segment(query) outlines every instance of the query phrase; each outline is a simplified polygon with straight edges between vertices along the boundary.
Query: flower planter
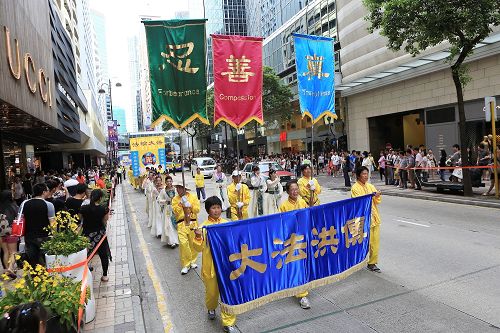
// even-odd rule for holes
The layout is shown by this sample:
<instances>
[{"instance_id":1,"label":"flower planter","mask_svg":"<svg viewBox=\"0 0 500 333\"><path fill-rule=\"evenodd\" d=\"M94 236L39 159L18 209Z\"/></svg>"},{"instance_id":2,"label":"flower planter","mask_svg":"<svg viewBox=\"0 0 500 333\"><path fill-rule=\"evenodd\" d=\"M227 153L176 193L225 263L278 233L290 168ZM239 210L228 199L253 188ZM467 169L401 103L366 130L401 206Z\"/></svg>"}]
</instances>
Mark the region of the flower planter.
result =
<instances>
[{"instance_id":1,"label":"flower planter","mask_svg":"<svg viewBox=\"0 0 500 333\"><path fill-rule=\"evenodd\" d=\"M46 324L46 332L49 333L77 333L77 322L76 317L73 323L73 327L69 328L68 328L64 325L60 323L60 316L56 315L57 316L51 315L47 321ZM81 323L81 331L83 331L84 325L84 323Z\"/></svg>"},{"instance_id":2,"label":"flower planter","mask_svg":"<svg viewBox=\"0 0 500 333\"><path fill-rule=\"evenodd\" d=\"M59 273L62 275L78 282L82 281L84 271L87 270L87 285L90 289L90 297L85 306L85 324L91 321L95 318L96 310L96 304L93 289L93 278L87 264L77 268ZM74 265L87 259L87 249L84 249L76 253L71 254L68 256L50 255L46 254L45 256L47 269L48 268Z\"/></svg>"}]
</instances>

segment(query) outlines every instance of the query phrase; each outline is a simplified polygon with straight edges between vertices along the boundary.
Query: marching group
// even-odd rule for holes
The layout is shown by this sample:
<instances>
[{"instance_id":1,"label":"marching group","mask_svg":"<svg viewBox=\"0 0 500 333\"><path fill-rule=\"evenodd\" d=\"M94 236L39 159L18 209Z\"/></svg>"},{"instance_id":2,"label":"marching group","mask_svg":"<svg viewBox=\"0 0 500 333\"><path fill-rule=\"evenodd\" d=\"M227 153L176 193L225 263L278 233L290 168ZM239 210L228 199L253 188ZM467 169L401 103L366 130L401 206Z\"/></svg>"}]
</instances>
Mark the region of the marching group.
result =
<instances>
[{"instance_id":1,"label":"marching group","mask_svg":"<svg viewBox=\"0 0 500 333\"><path fill-rule=\"evenodd\" d=\"M215 310L218 306L219 292L211 253L203 226L224 223L229 219L233 221L316 206L320 204L319 196L322 190L317 180L313 175L311 164L306 162L300 166L301 176L298 180L294 179L287 182L284 188L275 170L270 169L267 177L261 174L258 166L254 165L248 185L242 182L242 173L238 169L232 172L230 183L220 165L217 166L211 179L215 189L214 195L207 198L205 190L205 177L198 168L195 177L196 195L182 182L175 181L168 173L161 173L154 169L147 168L142 186L146 199L147 224L151 231L151 235L158 238L170 247L179 249L181 267L179 272L183 275L198 267L196 263L198 253L202 252L202 265L201 276L206 289L205 302L209 319L213 321L216 317ZM355 172L357 179L351 190L352 197L373 194L372 209L372 223L370 229L370 243L368 269L375 272L381 272L377 266L378 256L380 216L377 209L381 199L380 192L368 182L370 169L361 165ZM221 317L224 332L237 332L236 316L222 311ZM308 310L311 306L306 292L295 295L301 308ZM198 217L202 203L208 215L208 219L199 224ZM224 211L228 219L223 218ZM286 191L287 197L283 196Z\"/></svg>"}]
</instances>

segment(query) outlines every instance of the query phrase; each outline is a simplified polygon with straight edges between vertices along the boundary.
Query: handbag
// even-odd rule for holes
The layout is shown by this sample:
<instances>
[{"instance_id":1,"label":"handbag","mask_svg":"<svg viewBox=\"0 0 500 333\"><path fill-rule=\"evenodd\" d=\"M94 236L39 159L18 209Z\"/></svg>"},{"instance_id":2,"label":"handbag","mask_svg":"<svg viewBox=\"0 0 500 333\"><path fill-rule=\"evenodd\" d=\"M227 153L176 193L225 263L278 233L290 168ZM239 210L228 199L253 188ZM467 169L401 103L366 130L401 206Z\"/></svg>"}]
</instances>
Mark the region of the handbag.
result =
<instances>
[{"instance_id":1,"label":"handbag","mask_svg":"<svg viewBox=\"0 0 500 333\"><path fill-rule=\"evenodd\" d=\"M11 235L13 236L20 237L24 236L25 232L25 222L24 215L22 214L24 206L24 205L27 200L22 202L17 218L13 221L12 226L12 230Z\"/></svg>"},{"instance_id":2,"label":"handbag","mask_svg":"<svg viewBox=\"0 0 500 333\"><path fill-rule=\"evenodd\" d=\"M9 236L10 236L12 230L10 225L5 214L0 214L0 237Z\"/></svg>"}]
</instances>

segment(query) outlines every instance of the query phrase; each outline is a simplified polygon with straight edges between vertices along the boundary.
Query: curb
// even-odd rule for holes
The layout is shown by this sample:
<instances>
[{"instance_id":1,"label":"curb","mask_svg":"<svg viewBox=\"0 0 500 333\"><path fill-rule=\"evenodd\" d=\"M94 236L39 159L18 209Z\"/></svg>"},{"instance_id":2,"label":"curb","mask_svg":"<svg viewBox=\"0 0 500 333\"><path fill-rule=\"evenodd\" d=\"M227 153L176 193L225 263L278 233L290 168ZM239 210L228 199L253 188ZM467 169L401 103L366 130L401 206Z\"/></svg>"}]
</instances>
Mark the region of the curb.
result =
<instances>
[{"instance_id":1,"label":"curb","mask_svg":"<svg viewBox=\"0 0 500 333\"><path fill-rule=\"evenodd\" d=\"M432 201L443 202L458 204L473 206L500 209L500 202L496 202L480 201L476 199L463 199L447 197L445 196L441 197L430 195L424 196L426 195L418 195L405 193L405 194L395 192L391 191L384 191L383 193L384 195L401 197L417 199Z\"/></svg>"}]
</instances>

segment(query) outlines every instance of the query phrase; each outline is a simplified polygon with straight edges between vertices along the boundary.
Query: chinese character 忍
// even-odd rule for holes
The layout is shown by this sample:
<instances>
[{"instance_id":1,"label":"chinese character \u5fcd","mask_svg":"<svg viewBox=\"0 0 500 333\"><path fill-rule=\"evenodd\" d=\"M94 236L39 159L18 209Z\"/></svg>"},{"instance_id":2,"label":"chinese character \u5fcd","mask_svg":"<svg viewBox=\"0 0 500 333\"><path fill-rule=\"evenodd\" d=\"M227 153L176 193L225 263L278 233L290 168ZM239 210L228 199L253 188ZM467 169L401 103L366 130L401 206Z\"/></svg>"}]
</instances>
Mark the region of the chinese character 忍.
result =
<instances>
[{"instance_id":1,"label":"chinese character \u5fcd","mask_svg":"<svg viewBox=\"0 0 500 333\"><path fill-rule=\"evenodd\" d=\"M301 241L305 240L304 239L304 235L297 235L293 232L289 239L284 242L280 239L277 238L272 242L276 245L283 244L284 248L280 251L273 251L271 255L273 259L278 256L278 254L282 255L286 254L285 263L286 264L294 261L303 259L307 258L307 254L302 250L306 248L307 243ZM282 259L280 258L276 268L281 269L283 265ZM296 249L298 252L298 254L295 254Z\"/></svg>"},{"instance_id":2,"label":"chinese character \u5fcd","mask_svg":"<svg viewBox=\"0 0 500 333\"><path fill-rule=\"evenodd\" d=\"M323 77L328 78L330 75L330 73L324 73L322 72L323 68L323 64L324 58L323 56L312 55L314 56L307 55L306 58L308 62L307 65L308 72L304 72L302 76L308 76L308 80L310 80L314 77L317 77L319 80Z\"/></svg>"},{"instance_id":3,"label":"chinese character \u5fcd","mask_svg":"<svg viewBox=\"0 0 500 333\"><path fill-rule=\"evenodd\" d=\"M239 268L235 270L230 273L230 280L235 280L244 273L247 267L250 267L260 273L265 273L267 266L267 264L263 264L250 259L250 257L257 256L261 255L263 251L262 248L252 250L248 250L248 244L241 244L241 253L234 253L229 256L229 261L232 262L239 260L241 260L241 264Z\"/></svg>"},{"instance_id":4,"label":"chinese character \u5fcd","mask_svg":"<svg viewBox=\"0 0 500 333\"><path fill-rule=\"evenodd\" d=\"M195 46L193 42L188 42L188 43L177 45L167 45L167 52L161 52L161 56L167 59L165 60L179 71L194 74L198 72L199 68L191 68L191 60L185 58L191 54ZM174 51L183 50L186 49L183 53L177 53ZM165 69L164 64L159 68ZM183 60L185 59L185 63L183 67ZM177 63L174 62L177 57Z\"/></svg>"},{"instance_id":5,"label":"chinese character \u5fcd","mask_svg":"<svg viewBox=\"0 0 500 333\"><path fill-rule=\"evenodd\" d=\"M337 251L337 247L340 240L336 238L337 232L336 230L332 225L328 231L324 226L319 234L316 228L313 228L312 232L314 236L319 236L319 240L314 238L311 242L311 246L319 246L315 252L313 257L318 258L319 255L323 256L326 252L327 248L325 247L329 246L331 251L335 254Z\"/></svg>"},{"instance_id":6,"label":"chinese character \u5fcd","mask_svg":"<svg viewBox=\"0 0 500 333\"><path fill-rule=\"evenodd\" d=\"M352 245L355 245L356 243L361 244L367 235L364 231L364 227L365 217L359 217L354 219L348 220L342 228L342 232L344 233L345 237L345 243L347 249Z\"/></svg>"},{"instance_id":7,"label":"chinese character \u5fcd","mask_svg":"<svg viewBox=\"0 0 500 333\"><path fill-rule=\"evenodd\" d=\"M232 54L229 59L226 59L226 62L228 62L228 67L229 71L220 73L224 76L228 75L229 82L248 82L249 76L253 76L256 74L252 72L246 72L251 68L248 64L252 61L244 56L240 58L235 58Z\"/></svg>"}]
</instances>

